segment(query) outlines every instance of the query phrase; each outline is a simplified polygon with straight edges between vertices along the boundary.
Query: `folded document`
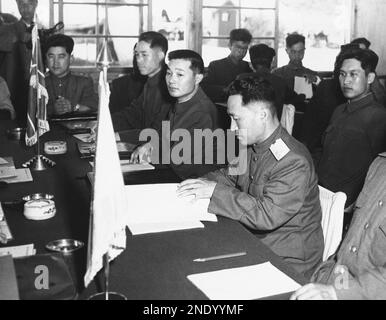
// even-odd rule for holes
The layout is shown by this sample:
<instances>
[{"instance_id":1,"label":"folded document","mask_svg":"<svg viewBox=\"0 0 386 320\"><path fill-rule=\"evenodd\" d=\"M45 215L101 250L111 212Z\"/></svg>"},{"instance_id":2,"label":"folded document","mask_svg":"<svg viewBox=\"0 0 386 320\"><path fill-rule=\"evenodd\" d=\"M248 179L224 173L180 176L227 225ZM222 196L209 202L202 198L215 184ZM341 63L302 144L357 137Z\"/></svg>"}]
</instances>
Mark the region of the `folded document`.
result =
<instances>
[{"instance_id":1,"label":"folded document","mask_svg":"<svg viewBox=\"0 0 386 320\"><path fill-rule=\"evenodd\" d=\"M148 185L131 185L125 186L126 196L129 210L128 215L128 226L133 235L148 233L197 228L202 228L205 226L199 221L217 221L216 215L208 213L209 199L201 199L196 201L192 198L179 198L176 193L178 184L150 184Z\"/></svg>"},{"instance_id":2,"label":"folded document","mask_svg":"<svg viewBox=\"0 0 386 320\"><path fill-rule=\"evenodd\" d=\"M295 291L300 288L299 284L275 267L270 262L244 267L227 269L216 271L190 275L186 277L210 299L215 300L244 300L257 299Z\"/></svg>"}]
</instances>

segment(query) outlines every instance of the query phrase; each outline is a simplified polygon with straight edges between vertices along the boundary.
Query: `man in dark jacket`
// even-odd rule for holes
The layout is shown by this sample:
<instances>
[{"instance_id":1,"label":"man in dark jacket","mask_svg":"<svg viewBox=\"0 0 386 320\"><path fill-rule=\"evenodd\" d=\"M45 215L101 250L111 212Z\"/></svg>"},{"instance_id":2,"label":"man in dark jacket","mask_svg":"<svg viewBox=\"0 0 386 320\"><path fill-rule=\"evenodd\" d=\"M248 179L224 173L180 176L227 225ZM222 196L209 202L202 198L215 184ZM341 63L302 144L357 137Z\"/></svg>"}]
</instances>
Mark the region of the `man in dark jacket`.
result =
<instances>
[{"instance_id":1,"label":"man in dark jacket","mask_svg":"<svg viewBox=\"0 0 386 320\"><path fill-rule=\"evenodd\" d=\"M386 110L382 105L375 101L374 96L370 89L370 85L374 81L376 68L378 61L378 57L371 49L358 49L346 51L339 56L337 64L339 71L339 81L343 94L348 101L336 108L323 137L323 147L319 162L316 154L317 168L320 184L333 192L342 191L347 195L346 208L354 203L363 185L368 168L379 152L386 151Z\"/></svg>"},{"instance_id":2,"label":"man in dark jacket","mask_svg":"<svg viewBox=\"0 0 386 320\"><path fill-rule=\"evenodd\" d=\"M72 38L63 34L56 34L48 38L46 42L46 60L49 71L46 77L46 86L49 97L47 108L47 114L50 116L61 115L69 113L81 114L82 113L97 112L98 104L98 97L94 90L93 80L89 77L71 74L70 65L73 59L72 54L74 43Z\"/></svg>"},{"instance_id":3,"label":"man in dark jacket","mask_svg":"<svg viewBox=\"0 0 386 320\"><path fill-rule=\"evenodd\" d=\"M147 80L145 84L142 92L138 98L132 101L132 103L120 111L113 113L112 118L114 129L116 131L139 131L146 128L152 128L156 130L161 130L161 121L165 120L169 111L173 100L170 96L167 89L165 81L165 58L168 47L168 41L161 33L151 31L143 33L139 36L138 43L135 49L135 55L139 71L143 76L147 76Z\"/></svg>"},{"instance_id":4,"label":"man in dark jacket","mask_svg":"<svg viewBox=\"0 0 386 320\"><path fill-rule=\"evenodd\" d=\"M209 65L207 74L201 85L204 91L213 102L225 102L227 97L226 94L226 88L239 74L251 72L248 62L243 60L247 52L252 36L248 30L244 29L235 29L230 32L229 48L231 52L228 57L218 60L212 61Z\"/></svg>"},{"instance_id":5,"label":"man in dark jacket","mask_svg":"<svg viewBox=\"0 0 386 320\"><path fill-rule=\"evenodd\" d=\"M201 176L218 168L213 163L216 161L215 152L206 148L206 140L204 135L196 135L206 130L212 132L218 128L217 119L217 108L205 94L199 85L202 80L204 71L204 64L200 55L192 50L177 50L169 53L169 61L166 74L166 82L170 95L177 100L171 109L167 117L168 121L163 122L162 130L157 133L158 139L154 142L151 141L141 146L132 154L132 162L141 162L142 160L151 158L163 164L170 164L172 168L181 179L183 179ZM156 151L162 154L154 154L153 150L156 144L160 146ZM197 143L196 139L200 140L200 147L196 147ZM206 159L213 157L212 161L208 164ZM211 154L206 154L206 152L214 152Z\"/></svg>"}]
</instances>

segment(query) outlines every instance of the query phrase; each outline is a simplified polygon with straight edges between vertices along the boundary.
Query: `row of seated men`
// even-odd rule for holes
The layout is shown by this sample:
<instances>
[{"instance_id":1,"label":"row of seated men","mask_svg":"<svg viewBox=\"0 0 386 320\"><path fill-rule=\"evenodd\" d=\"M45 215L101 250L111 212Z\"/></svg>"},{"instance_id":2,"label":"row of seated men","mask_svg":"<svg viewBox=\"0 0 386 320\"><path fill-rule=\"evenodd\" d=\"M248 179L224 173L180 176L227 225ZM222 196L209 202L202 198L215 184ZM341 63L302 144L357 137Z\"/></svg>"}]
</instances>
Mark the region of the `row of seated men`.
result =
<instances>
[{"instance_id":1,"label":"row of seated men","mask_svg":"<svg viewBox=\"0 0 386 320\"><path fill-rule=\"evenodd\" d=\"M350 167L348 175L343 179L344 167L328 175L342 183L355 178L355 193L349 194L348 206L355 202L355 213L349 231L337 253L322 263L322 255L324 246L318 185L323 183L317 174L313 158L305 145L295 139L280 125L276 102L277 91L272 81L260 74L240 77L227 86L227 110L241 146L246 147L246 153L240 153L238 162L205 166L194 157L196 151L202 161L203 148L187 150L174 141L160 153L170 153L173 162L173 148L177 147L176 158L181 159L179 153L187 152L188 156L183 158L186 163L171 163L183 180L178 191L179 195L210 199L209 212L237 220L305 277L318 283L305 286L292 295L292 299L326 298L330 299L361 298L385 298L386 288L385 259L385 191L386 159L380 156L370 165L379 152L385 151L386 109L374 101L370 86L374 80L377 57L371 50L355 48L340 53L336 66L339 71L339 81L344 95L349 101L336 108L323 145L322 156L327 167L334 169L342 165ZM145 80L141 93L131 103L112 115L115 130L124 133L137 135L144 129L152 129L157 132L162 131L162 121L167 120L172 132L178 129L186 129L191 135L194 129L216 129L216 107L199 85L204 76L202 57L192 50L178 50L169 53L167 66L164 61L168 50L167 38L156 32L147 32L140 35L135 51L138 70ZM137 148L132 156L133 162L152 157L156 141L150 140ZM54 52L54 57L60 61L62 55L68 59L71 53L66 44L72 43L68 37L61 35L54 38L64 42L60 45L58 41L53 48L65 48ZM54 112L83 111L87 110L67 103L56 103L60 98L54 94ZM349 120L360 112L357 122L349 127L355 139L342 134ZM359 197L357 196L365 181L366 172L369 167L365 185ZM367 134L372 127L376 128L375 136ZM336 146L338 141L346 149L342 151ZM357 140L363 150L357 151Z\"/></svg>"}]
</instances>

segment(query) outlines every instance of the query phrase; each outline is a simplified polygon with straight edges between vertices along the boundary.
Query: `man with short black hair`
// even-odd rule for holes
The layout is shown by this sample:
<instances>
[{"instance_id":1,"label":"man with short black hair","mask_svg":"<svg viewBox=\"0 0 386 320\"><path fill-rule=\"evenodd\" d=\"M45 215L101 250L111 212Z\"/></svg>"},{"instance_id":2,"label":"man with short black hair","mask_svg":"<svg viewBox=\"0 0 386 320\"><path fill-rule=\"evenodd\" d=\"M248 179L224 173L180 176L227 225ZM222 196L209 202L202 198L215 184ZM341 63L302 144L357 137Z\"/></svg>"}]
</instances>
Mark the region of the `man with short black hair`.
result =
<instances>
[{"instance_id":1,"label":"man with short black hair","mask_svg":"<svg viewBox=\"0 0 386 320\"><path fill-rule=\"evenodd\" d=\"M72 54L74 46L74 42L72 38L63 34L57 34L48 38L45 45L46 54L45 52L46 61L49 72L46 78L46 87L49 97L47 108L47 113L49 116L60 115L71 113L82 114L80 113L96 112L98 107L98 97L94 90L93 80L89 77L71 74L70 65L73 60Z\"/></svg>"},{"instance_id":2,"label":"man with short black hair","mask_svg":"<svg viewBox=\"0 0 386 320\"><path fill-rule=\"evenodd\" d=\"M276 55L275 50L265 44L258 44L250 47L249 51L252 67L254 69L254 73L247 73L239 75L236 79L240 79L248 77L252 75L258 77L262 77L268 80L272 85L275 90L275 104L277 111L278 115L278 119L281 119L283 104L295 104L297 100L297 94L291 89L287 85L284 79L278 76L271 73L271 70L273 59Z\"/></svg>"},{"instance_id":3,"label":"man with short black hair","mask_svg":"<svg viewBox=\"0 0 386 320\"><path fill-rule=\"evenodd\" d=\"M215 165L205 163L205 154L206 150L204 140L200 150L195 150L195 139L194 130L203 130L208 129L212 131L216 130L218 126L217 121L217 110L215 106L205 94L199 85L203 78L204 70L204 64L201 56L197 53L191 50L177 50L169 53L168 57L169 61L166 73L166 82L168 90L171 96L177 100L170 110L167 119L169 121L171 134L179 129L184 129L188 131L190 137L189 141L178 142L172 141L170 136L164 136L165 133L159 131L159 136L166 140L170 145L170 149L160 151L165 152L172 151L174 147L180 143L191 143L183 148L181 157L185 159L189 159L188 163L176 164L174 157L167 157L170 161L170 165L179 177L183 179L201 176L216 169ZM143 145L135 150L132 156L132 162L138 162L151 158L152 146L151 142ZM190 151L189 156L183 153L188 150ZM201 159L200 163L195 163L195 159ZM159 157L163 159L166 157Z\"/></svg>"},{"instance_id":4,"label":"man with short black hair","mask_svg":"<svg viewBox=\"0 0 386 320\"><path fill-rule=\"evenodd\" d=\"M289 134L279 123L274 102L275 91L269 82L263 78L250 77L240 80L236 80L230 85L228 103L228 113L232 119L232 128L236 133L241 144L248 147L246 159L240 159L240 162L246 161L245 172L241 167L237 175L227 171L232 167L210 173L201 179L192 179L182 182L178 191L179 196L193 196L197 199L210 199L208 212L239 221L277 254L283 258L296 270L308 279L322 259L323 247L323 235L321 225L321 211L317 178L311 157L306 148Z\"/></svg>"},{"instance_id":5,"label":"man with short black hair","mask_svg":"<svg viewBox=\"0 0 386 320\"><path fill-rule=\"evenodd\" d=\"M239 74L251 72L248 62L244 61L243 60L248 50L252 37L251 33L246 29L235 29L230 32L229 46L230 52L229 56L223 59L212 61L209 65L207 74L202 83L202 87L207 95L215 102L225 102L227 97L225 89Z\"/></svg>"},{"instance_id":6,"label":"man with short black hair","mask_svg":"<svg viewBox=\"0 0 386 320\"><path fill-rule=\"evenodd\" d=\"M301 77L305 77L309 83L317 84L319 80L316 72L303 66L302 61L304 57L305 51L305 36L295 33L287 35L286 42L286 51L289 57L289 63L282 67L275 69L273 73L283 78L288 84L289 88L294 89L294 80L296 76Z\"/></svg>"},{"instance_id":7,"label":"man with short black hair","mask_svg":"<svg viewBox=\"0 0 386 320\"><path fill-rule=\"evenodd\" d=\"M165 63L165 58L168 48L168 41L161 33L151 31L140 34L135 51L136 61L140 74L148 77L141 94L138 98L133 100L130 105L119 111L112 114L112 119L115 131L125 131L130 130L132 132L147 128L152 128L157 130L161 130L161 122L166 119L169 110L173 101L168 92L165 81L165 74L166 70Z\"/></svg>"},{"instance_id":8,"label":"man with short black hair","mask_svg":"<svg viewBox=\"0 0 386 320\"><path fill-rule=\"evenodd\" d=\"M386 110L382 105L375 101L374 96L370 90L370 86L375 77L375 71L378 61L378 56L370 49L357 49L345 51L338 56L336 68L339 72L339 83L344 96L348 101L335 109L323 138L323 149L320 160L317 166L317 170L319 177L319 183L326 188L334 192L341 191L345 192L347 196L346 207L351 206L355 201L362 187L368 168L379 152L386 151Z\"/></svg>"},{"instance_id":9,"label":"man with short black hair","mask_svg":"<svg viewBox=\"0 0 386 320\"><path fill-rule=\"evenodd\" d=\"M351 44L356 44L362 49L369 49L371 44L371 42L367 39L363 37L359 37L361 38L357 38L351 41Z\"/></svg>"}]
</instances>

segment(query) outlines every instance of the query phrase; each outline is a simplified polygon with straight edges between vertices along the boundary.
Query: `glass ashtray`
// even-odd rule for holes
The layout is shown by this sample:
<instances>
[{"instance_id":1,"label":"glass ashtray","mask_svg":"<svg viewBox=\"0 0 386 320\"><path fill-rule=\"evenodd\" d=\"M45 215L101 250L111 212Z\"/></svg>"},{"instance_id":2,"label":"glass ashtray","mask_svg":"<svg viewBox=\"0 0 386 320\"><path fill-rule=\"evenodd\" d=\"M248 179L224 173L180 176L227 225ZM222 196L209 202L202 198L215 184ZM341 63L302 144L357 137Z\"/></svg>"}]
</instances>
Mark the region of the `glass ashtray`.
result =
<instances>
[{"instance_id":1,"label":"glass ashtray","mask_svg":"<svg viewBox=\"0 0 386 320\"><path fill-rule=\"evenodd\" d=\"M33 200L51 200L55 197L53 195L44 193L34 193L36 194L27 195L22 198L23 200L27 202Z\"/></svg>"},{"instance_id":2,"label":"glass ashtray","mask_svg":"<svg viewBox=\"0 0 386 320\"><path fill-rule=\"evenodd\" d=\"M46 245L46 249L57 252L64 253L71 253L77 250L82 248L84 245L84 243L80 241L71 239L61 239L59 240L51 241Z\"/></svg>"}]
</instances>

